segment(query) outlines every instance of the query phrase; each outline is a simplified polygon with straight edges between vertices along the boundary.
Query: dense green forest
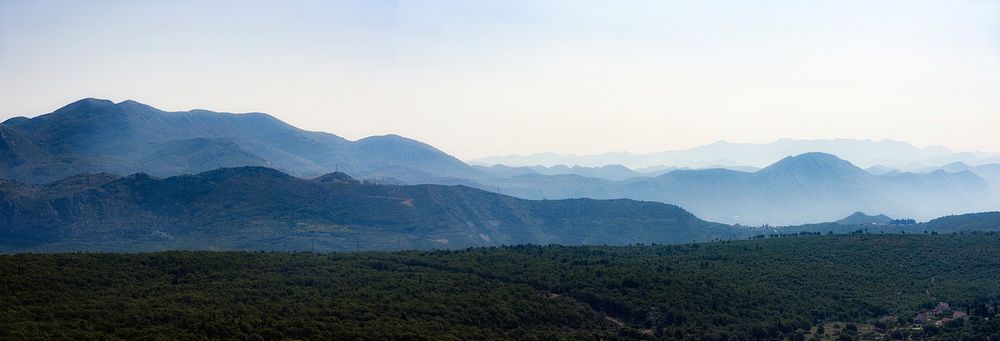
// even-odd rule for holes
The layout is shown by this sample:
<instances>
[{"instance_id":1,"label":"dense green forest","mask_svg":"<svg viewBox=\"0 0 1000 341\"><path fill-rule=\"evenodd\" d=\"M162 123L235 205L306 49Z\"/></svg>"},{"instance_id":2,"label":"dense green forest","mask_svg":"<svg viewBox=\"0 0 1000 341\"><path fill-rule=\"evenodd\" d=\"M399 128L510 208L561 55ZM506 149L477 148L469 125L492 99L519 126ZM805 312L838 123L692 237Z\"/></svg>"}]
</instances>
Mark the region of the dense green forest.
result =
<instances>
[{"instance_id":1,"label":"dense green forest","mask_svg":"<svg viewBox=\"0 0 1000 341\"><path fill-rule=\"evenodd\" d=\"M880 338L1000 339L996 305L1000 292L1000 233L968 233L964 234L869 234L802 236L681 245L585 246L514 246L442 251L344 253L204 252L25 254L0 256L0 339L560 339L857 339Z\"/></svg>"}]
</instances>

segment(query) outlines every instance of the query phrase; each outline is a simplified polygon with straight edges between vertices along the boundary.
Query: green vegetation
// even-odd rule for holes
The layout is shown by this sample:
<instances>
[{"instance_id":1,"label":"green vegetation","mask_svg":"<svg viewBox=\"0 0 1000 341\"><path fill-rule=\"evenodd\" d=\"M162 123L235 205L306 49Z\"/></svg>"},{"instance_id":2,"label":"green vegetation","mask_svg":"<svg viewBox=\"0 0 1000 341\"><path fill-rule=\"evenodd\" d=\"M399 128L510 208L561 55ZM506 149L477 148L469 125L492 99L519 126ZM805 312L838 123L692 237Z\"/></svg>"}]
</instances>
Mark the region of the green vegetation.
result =
<instances>
[{"instance_id":1,"label":"green vegetation","mask_svg":"<svg viewBox=\"0 0 1000 341\"><path fill-rule=\"evenodd\" d=\"M127 252L158 250L339 251L455 248L525 244L625 244L639 242L680 243L718 239L740 239L740 231L726 225L704 221L679 207L662 203L627 200L564 199L560 200L525 200L462 186L420 185L402 186L359 183L343 173L333 173L316 179L304 180L263 166L219 169L198 174L159 179L141 174L125 177L104 174L76 176L43 186L0 180L0 251L54 252L82 251Z\"/></svg>"},{"instance_id":2,"label":"green vegetation","mask_svg":"<svg viewBox=\"0 0 1000 341\"><path fill-rule=\"evenodd\" d=\"M872 234L806 236L685 245L585 246L511 246L449 251L343 254L219 252L169 252L134 254L24 254L0 256L0 339L58 339L62 338L179 339L617 339L655 338L670 339L853 339L870 336L957 339L964 337L999 338L1000 330L995 306L1000 290L1000 233L908 235ZM914 325L909 321L941 302L951 304L945 313L966 312L971 317Z\"/></svg>"}]
</instances>

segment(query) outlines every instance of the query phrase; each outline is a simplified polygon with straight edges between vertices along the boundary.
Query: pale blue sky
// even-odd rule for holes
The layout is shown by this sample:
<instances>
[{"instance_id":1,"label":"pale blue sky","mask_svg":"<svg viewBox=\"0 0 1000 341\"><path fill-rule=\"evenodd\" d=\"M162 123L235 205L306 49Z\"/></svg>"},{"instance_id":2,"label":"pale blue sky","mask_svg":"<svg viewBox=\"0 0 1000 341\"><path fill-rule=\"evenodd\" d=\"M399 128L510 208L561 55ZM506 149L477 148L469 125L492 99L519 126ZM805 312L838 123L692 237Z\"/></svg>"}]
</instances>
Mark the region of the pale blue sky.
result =
<instances>
[{"instance_id":1,"label":"pale blue sky","mask_svg":"<svg viewBox=\"0 0 1000 341\"><path fill-rule=\"evenodd\" d=\"M684 148L723 139L736 142L766 142L780 138L891 138L923 145L943 145L959 150L1000 150L1000 0L884 1L196 1L0 1L0 118L41 115L78 98L134 99L166 110L206 109L236 112L263 111L302 128L331 132L352 139L375 134L394 133L417 138L462 158L549 151L581 154L614 151L646 152Z\"/></svg>"}]
</instances>

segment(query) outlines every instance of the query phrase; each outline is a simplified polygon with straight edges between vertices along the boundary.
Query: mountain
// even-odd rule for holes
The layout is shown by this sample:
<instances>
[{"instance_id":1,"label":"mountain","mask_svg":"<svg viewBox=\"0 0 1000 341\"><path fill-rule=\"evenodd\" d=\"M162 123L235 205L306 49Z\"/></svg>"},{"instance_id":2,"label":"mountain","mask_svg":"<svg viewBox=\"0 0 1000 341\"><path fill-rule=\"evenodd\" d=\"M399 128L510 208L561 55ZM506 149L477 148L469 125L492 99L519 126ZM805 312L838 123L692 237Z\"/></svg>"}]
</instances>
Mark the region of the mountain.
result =
<instances>
[{"instance_id":1,"label":"mountain","mask_svg":"<svg viewBox=\"0 0 1000 341\"><path fill-rule=\"evenodd\" d=\"M532 174L549 175L576 175L586 177L614 180L620 180L642 176L648 176L650 175L638 172L621 165L607 165L599 167L590 167L557 165L550 167L543 166L519 167L511 167L502 165L484 166L480 166L474 165L473 167L482 173L486 175L497 177L507 177Z\"/></svg>"},{"instance_id":2,"label":"mountain","mask_svg":"<svg viewBox=\"0 0 1000 341\"><path fill-rule=\"evenodd\" d=\"M0 178L36 184L47 183L78 174L108 173L121 175L139 173L162 178L223 168L250 166L270 167L299 178L311 178L338 171L375 183L393 185L418 183L467 186L528 199L562 199L577 198L646 200L678 205L707 220L748 225L785 225L833 221L856 211L881 212L897 217L927 219L943 215L998 208L998 180L982 180L996 175L995 164L972 166L956 163L943 170L914 173L895 171L880 172L878 166L869 173L832 154L812 152L785 155L789 151L811 148L842 150L852 156L870 152L872 159L892 154L900 157L945 155L941 148L917 148L901 142L848 140L801 141L783 140L766 145L719 143L669 155L720 167L714 168L676 168L653 166L636 171L622 164L596 166L470 166L429 145L395 135L375 136L352 141L327 133L305 131L262 113L235 114L196 110L169 113L134 101L114 102L88 98L35 118L12 118L0 124ZM761 168L726 166L767 157L779 161Z\"/></svg>"},{"instance_id":3,"label":"mountain","mask_svg":"<svg viewBox=\"0 0 1000 341\"><path fill-rule=\"evenodd\" d=\"M901 172L900 170L893 168L879 165L875 165L864 169L874 175L884 175L892 173L897 173Z\"/></svg>"},{"instance_id":4,"label":"mountain","mask_svg":"<svg viewBox=\"0 0 1000 341\"><path fill-rule=\"evenodd\" d=\"M546 175L555 176L568 175L607 180L623 180L638 177L655 177L676 170L691 170L692 168L683 168L660 166L648 167L634 170L621 165L608 165L597 167L571 166L562 165L548 166L519 166L515 167L498 164L493 166L473 165L471 166L485 176L499 178L507 178L526 175ZM748 172L758 171L760 168L745 166L711 166L697 169L714 169L718 168ZM485 182L491 180L487 178Z\"/></svg>"},{"instance_id":5,"label":"mountain","mask_svg":"<svg viewBox=\"0 0 1000 341\"><path fill-rule=\"evenodd\" d=\"M775 179L781 179L793 181L828 181L839 182L867 176L868 173L849 162L831 154L816 152L811 152L793 156L788 156L773 164L753 173L758 176Z\"/></svg>"},{"instance_id":6,"label":"mountain","mask_svg":"<svg viewBox=\"0 0 1000 341\"><path fill-rule=\"evenodd\" d=\"M976 166L970 171L982 177L996 181L1000 183L1000 163L990 163Z\"/></svg>"},{"instance_id":7,"label":"mountain","mask_svg":"<svg viewBox=\"0 0 1000 341\"><path fill-rule=\"evenodd\" d=\"M860 222L842 220L838 223L782 227L740 227L707 222L677 206L650 201L578 199L548 200L527 200L462 186L424 185L398 186L358 181L338 171L310 179L297 178L267 167L238 167L165 178L139 174L124 177L107 173L80 175L41 185L0 179L0 252L72 251L141 251L170 249L323 251L457 248L519 244L614 245L637 243L685 243L695 241L741 239L761 235L813 233L848 233L863 228L871 233L1000 231L1000 216L993 212L944 217L920 224L868 226L870 215ZM725 170L681 172L688 182L700 178L707 183L729 176L728 182L740 181L748 174ZM803 207L826 199L801 202L785 201L785 211L793 215ZM818 160L787 160L788 165L812 167Z\"/></svg>"},{"instance_id":8,"label":"mountain","mask_svg":"<svg viewBox=\"0 0 1000 341\"><path fill-rule=\"evenodd\" d=\"M924 171L931 172L939 169L948 172L956 173L964 171L968 171L977 174L978 176L996 181L1000 181L1000 164L996 163L985 164L974 166L972 166L962 162L953 162L940 167L927 169Z\"/></svg>"},{"instance_id":9,"label":"mountain","mask_svg":"<svg viewBox=\"0 0 1000 341\"><path fill-rule=\"evenodd\" d=\"M392 174L406 181L420 182L457 177L471 177L474 171L462 162L424 143L394 135L368 137L357 141L349 141L333 134L305 131L262 113L233 114L199 110L180 112L167 112L130 100L119 103L93 98L74 102L51 113L32 118L11 118L0 125L0 177L35 183L43 183L82 173L109 172L117 174L145 173L162 176L196 173L223 167L250 166L269 166L297 176L312 177L339 170L360 177L377 176L388 169L395 169Z\"/></svg>"},{"instance_id":10,"label":"mountain","mask_svg":"<svg viewBox=\"0 0 1000 341\"><path fill-rule=\"evenodd\" d=\"M548 175L574 175L615 180L621 180L639 176L643 176L643 174L618 164L606 165L598 167L589 167L558 165L551 167L538 166L530 167L539 174Z\"/></svg>"},{"instance_id":11,"label":"mountain","mask_svg":"<svg viewBox=\"0 0 1000 341\"><path fill-rule=\"evenodd\" d=\"M11 250L139 250L162 249L328 250L423 248L455 248L509 244L581 244L674 243L737 237L732 227L704 221L676 206L651 201L579 199L530 201L462 186L423 185L403 186L361 183L342 173L327 174L313 179L301 179L267 167L239 167L160 179L142 173L124 177L108 174L81 175L42 185L0 180L0 248Z\"/></svg>"},{"instance_id":12,"label":"mountain","mask_svg":"<svg viewBox=\"0 0 1000 341\"><path fill-rule=\"evenodd\" d=\"M934 219L922 225L928 231L932 231L940 233L947 233L977 231L995 231L1000 230L1000 212L985 212L947 216Z\"/></svg>"},{"instance_id":13,"label":"mountain","mask_svg":"<svg viewBox=\"0 0 1000 341\"><path fill-rule=\"evenodd\" d=\"M939 216L981 210L996 210L1000 204L987 181L971 172L893 173L875 175L831 154L821 153L806 153L785 158L756 172L746 172L723 169L680 169L655 177L640 177L617 181L567 175L561 176L523 175L506 178L498 190L505 194L534 199L552 199L581 197L604 198L626 198L664 202L680 206L708 220L749 225L790 225L837 220L855 211L884 212L892 216L925 220Z\"/></svg>"},{"instance_id":14,"label":"mountain","mask_svg":"<svg viewBox=\"0 0 1000 341\"><path fill-rule=\"evenodd\" d=\"M868 215L862 212L856 212L853 214L835 222L842 225L885 225L891 223L893 219L883 214L875 215Z\"/></svg>"},{"instance_id":15,"label":"mountain","mask_svg":"<svg viewBox=\"0 0 1000 341\"><path fill-rule=\"evenodd\" d=\"M595 167L612 164L620 164L633 169L655 166L664 166L698 168L710 167L727 168L735 166L763 167L776 160L789 155L796 155L811 152L822 152L836 155L864 167L879 165L907 170L959 161L975 164L995 162L1000 159L1000 154L990 153L955 153L943 147L935 146L919 148L905 142L889 140L878 141L849 139L804 140L781 139L773 142L764 144L719 142L682 150L637 154L623 152L588 155L581 155L546 153L527 155L494 156L470 161L475 164L486 165L501 164L511 166L528 166L537 165L550 166L559 164Z\"/></svg>"}]
</instances>

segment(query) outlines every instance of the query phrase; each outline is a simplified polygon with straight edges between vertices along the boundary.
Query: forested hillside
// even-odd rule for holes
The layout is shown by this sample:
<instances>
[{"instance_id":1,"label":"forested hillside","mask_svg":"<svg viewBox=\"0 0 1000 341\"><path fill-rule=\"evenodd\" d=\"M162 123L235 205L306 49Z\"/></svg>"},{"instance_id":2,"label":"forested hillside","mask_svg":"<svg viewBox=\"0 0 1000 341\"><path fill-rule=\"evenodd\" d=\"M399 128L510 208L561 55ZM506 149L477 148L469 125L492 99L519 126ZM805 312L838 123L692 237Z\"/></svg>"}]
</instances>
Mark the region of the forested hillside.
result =
<instances>
[{"instance_id":1,"label":"forested hillside","mask_svg":"<svg viewBox=\"0 0 1000 341\"><path fill-rule=\"evenodd\" d=\"M568 199L564 200L525 200L462 186L421 185L402 186L361 183L340 172L313 179L300 179L266 167L241 167L160 179L141 174L124 177L105 174L77 176L42 186L0 180L0 251L143 251L172 249L318 251L422 249L521 244L625 244L639 242L679 243L741 237L729 226L703 221L679 207L662 203L627 200Z\"/></svg>"},{"instance_id":2,"label":"forested hillside","mask_svg":"<svg viewBox=\"0 0 1000 341\"><path fill-rule=\"evenodd\" d=\"M131 254L23 254L0 257L0 339L108 338L239 339L557 339L774 339L903 337L957 339L965 336L1000 337L996 306L1000 288L1000 236L994 232L940 235L848 235L796 237L667 246L643 245L620 247L524 246L426 252L327 254L306 253L178 252Z\"/></svg>"}]
</instances>

